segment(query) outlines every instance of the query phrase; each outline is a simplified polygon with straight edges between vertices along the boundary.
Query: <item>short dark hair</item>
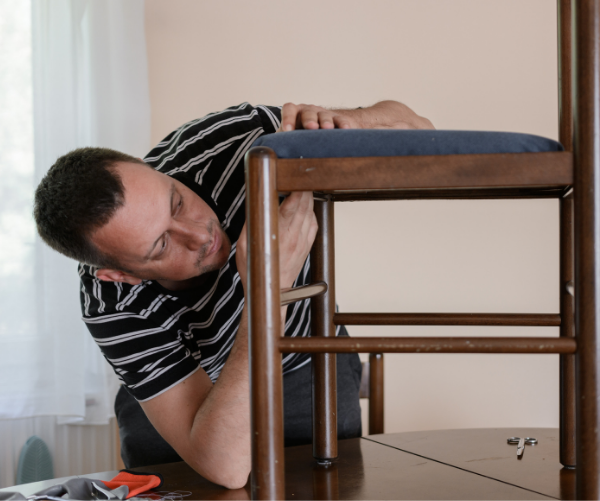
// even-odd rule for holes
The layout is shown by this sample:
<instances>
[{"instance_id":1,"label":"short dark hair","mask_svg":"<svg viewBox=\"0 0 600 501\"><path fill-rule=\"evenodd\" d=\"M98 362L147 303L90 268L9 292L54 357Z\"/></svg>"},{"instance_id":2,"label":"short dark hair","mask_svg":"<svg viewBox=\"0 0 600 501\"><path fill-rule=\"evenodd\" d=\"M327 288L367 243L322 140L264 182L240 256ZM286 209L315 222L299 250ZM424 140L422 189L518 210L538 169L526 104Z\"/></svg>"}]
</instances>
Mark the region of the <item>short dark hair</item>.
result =
<instances>
[{"instance_id":1,"label":"short dark hair","mask_svg":"<svg viewBox=\"0 0 600 501\"><path fill-rule=\"evenodd\" d=\"M34 215L39 235L50 247L66 256L87 264L103 268L113 268L125 271L118 263L117 257L101 253L91 241L91 234L107 223L124 201L124 187L118 174L112 167L118 162L131 162L145 164L139 159L111 149L86 147L74 150L60 157L44 176L35 193Z\"/></svg>"}]
</instances>

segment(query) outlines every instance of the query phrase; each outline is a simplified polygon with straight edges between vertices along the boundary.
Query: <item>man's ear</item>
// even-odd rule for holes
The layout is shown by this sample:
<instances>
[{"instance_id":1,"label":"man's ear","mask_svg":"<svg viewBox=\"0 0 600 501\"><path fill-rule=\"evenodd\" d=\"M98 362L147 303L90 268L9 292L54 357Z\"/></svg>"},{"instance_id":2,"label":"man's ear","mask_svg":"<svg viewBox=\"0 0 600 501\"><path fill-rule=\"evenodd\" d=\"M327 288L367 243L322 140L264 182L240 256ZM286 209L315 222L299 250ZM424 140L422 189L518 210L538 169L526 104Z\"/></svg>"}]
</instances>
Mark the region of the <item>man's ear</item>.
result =
<instances>
[{"instance_id":1,"label":"man's ear","mask_svg":"<svg viewBox=\"0 0 600 501\"><path fill-rule=\"evenodd\" d=\"M118 282L127 283L131 285L139 285L143 280L133 276L121 271L112 269L98 269L95 274L97 278L101 280L106 281Z\"/></svg>"}]
</instances>

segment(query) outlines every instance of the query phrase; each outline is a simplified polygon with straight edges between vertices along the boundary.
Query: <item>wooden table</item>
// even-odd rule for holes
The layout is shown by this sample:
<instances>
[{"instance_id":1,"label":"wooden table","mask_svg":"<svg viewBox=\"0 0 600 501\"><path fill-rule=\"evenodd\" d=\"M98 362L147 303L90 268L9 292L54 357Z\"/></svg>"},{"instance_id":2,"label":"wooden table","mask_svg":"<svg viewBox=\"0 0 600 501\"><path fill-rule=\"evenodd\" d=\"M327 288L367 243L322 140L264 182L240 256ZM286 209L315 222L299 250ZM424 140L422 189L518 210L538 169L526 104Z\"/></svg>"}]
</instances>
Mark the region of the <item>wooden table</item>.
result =
<instances>
[{"instance_id":1,"label":"wooden table","mask_svg":"<svg viewBox=\"0 0 600 501\"><path fill-rule=\"evenodd\" d=\"M286 449L286 499L519 499L574 499L575 471L562 468L558 460L558 430L540 428L448 430L376 435L362 438L339 441L339 458L328 466L319 465L312 459L312 446L300 446ZM158 490L188 494L184 499L249 499L249 487L237 490L227 490L204 479L182 462L134 469L140 471L162 473L165 484ZM516 458L516 446L507 444L506 439L510 436L529 436L538 438L538 446L527 446L522 460ZM17 490L26 496L67 479L58 479L1 489L5 491ZM117 472L113 471L85 476L107 480L115 476Z\"/></svg>"}]
</instances>

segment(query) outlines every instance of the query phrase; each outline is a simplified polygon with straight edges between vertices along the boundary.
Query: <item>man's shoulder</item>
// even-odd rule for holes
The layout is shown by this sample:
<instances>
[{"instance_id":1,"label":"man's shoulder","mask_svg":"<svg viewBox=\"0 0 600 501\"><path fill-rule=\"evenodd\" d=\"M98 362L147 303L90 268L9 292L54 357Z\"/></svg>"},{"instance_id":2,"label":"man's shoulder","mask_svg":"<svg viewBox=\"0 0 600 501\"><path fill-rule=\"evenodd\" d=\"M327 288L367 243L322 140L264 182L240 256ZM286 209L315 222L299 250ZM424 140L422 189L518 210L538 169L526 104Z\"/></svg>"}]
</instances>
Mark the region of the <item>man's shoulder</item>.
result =
<instances>
[{"instance_id":1,"label":"man's shoulder","mask_svg":"<svg viewBox=\"0 0 600 501\"><path fill-rule=\"evenodd\" d=\"M198 195L211 206L232 242L236 242L245 220L244 194L245 190L244 157L246 152L260 136L276 132L280 124L281 108L244 103L216 113L212 113L202 118L188 122L173 132L153 149L145 159L151 166L167 175L175 177Z\"/></svg>"},{"instance_id":2,"label":"man's shoulder","mask_svg":"<svg viewBox=\"0 0 600 501\"><path fill-rule=\"evenodd\" d=\"M95 277L95 267L80 263L78 268L80 279L80 301L83 319L87 323L108 322L127 319L140 319L147 318L154 310L152 305L161 300L163 295L165 301L172 298L166 294L162 294L151 286L151 281L143 281L138 285L131 285L126 283L103 281Z\"/></svg>"},{"instance_id":3,"label":"man's shoulder","mask_svg":"<svg viewBox=\"0 0 600 501\"><path fill-rule=\"evenodd\" d=\"M243 103L218 112L210 113L203 117L187 122L169 134L157 145L151 150L144 160L154 168L168 174L178 171L189 171L210 161L237 141L247 138L251 135L259 136L263 134L275 132L279 126L281 113L281 108L261 105L253 106L248 103Z\"/></svg>"},{"instance_id":4,"label":"man's shoulder","mask_svg":"<svg viewBox=\"0 0 600 501\"><path fill-rule=\"evenodd\" d=\"M102 281L95 276L96 267L79 263L78 270L81 285L80 290L80 301L84 320L99 316L118 312L122 303L121 301L122 297L127 296L130 291L128 290L131 286L122 283Z\"/></svg>"}]
</instances>

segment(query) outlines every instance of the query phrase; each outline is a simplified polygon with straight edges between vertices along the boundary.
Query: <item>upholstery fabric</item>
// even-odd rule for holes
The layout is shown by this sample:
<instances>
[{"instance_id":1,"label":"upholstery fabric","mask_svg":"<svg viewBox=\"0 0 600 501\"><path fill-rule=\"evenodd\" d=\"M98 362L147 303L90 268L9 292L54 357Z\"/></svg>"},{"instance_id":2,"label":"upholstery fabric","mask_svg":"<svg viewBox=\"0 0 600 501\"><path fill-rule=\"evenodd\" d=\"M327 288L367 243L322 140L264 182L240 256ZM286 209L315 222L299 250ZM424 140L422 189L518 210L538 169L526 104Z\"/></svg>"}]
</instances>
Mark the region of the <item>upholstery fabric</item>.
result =
<instances>
[{"instance_id":1,"label":"upholstery fabric","mask_svg":"<svg viewBox=\"0 0 600 501\"><path fill-rule=\"evenodd\" d=\"M332 130L300 130L261 136L252 146L264 146L273 149L279 158L323 158L389 156L513 153L562 151L563 147L556 141L542 137L528 134L501 132L474 131L432 130L351 130L334 129Z\"/></svg>"}]
</instances>

